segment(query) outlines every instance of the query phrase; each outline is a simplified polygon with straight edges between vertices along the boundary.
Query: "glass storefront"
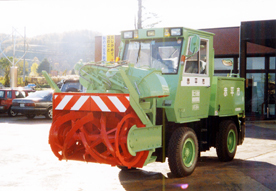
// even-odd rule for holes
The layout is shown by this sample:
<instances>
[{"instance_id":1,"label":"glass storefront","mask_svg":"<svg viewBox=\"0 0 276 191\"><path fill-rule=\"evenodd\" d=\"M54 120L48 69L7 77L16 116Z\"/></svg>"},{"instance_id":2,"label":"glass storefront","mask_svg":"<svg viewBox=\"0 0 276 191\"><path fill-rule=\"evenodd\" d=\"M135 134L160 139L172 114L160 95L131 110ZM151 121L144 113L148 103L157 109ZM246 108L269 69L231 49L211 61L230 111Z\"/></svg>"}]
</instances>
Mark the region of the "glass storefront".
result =
<instances>
[{"instance_id":1,"label":"glass storefront","mask_svg":"<svg viewBox=\"0 0 276 191\"><path fill-rule=\"evenodd\" d=\"M275 116L275 73L269 73L268 76L268 104L267 108L268 112L268 117L272 117ZM275 60L275 57L274 58ZM275 64L274 65L275 67Z\"/></svg>"},{"instance_id":2,"label":"glass storefront","mask_svg":"<svg viewBox=\"0 0 276 191\"><path fill-rule=\"evenodd\" d=\"M247 97L246 104L246 110L247 114L254 115L263 115L264 100L265 94L264 96L265 78L265 73L247 73L246 76L247 82L246 93Z\"/></svg>"},{"instance_id":3,"label":"glass storefront","mask_svg":"<svg viewBox=\"0 0 276 191\"><path fill-rule=\"evenodd\" d=\"M275 72L276 74L275 67L276 63L275 62L275 57L271 57L267 56L268 57L247 57L246 76L246 89L245 87L246 94L246 116L253 116L259 119L270 119L275 118Z\"/></svg>"},{"instance_id":4,"label":"glass storefront","mask_svg":"<svg viewBox=\"0 0 276 191\"><path fill-rule=\"evenodd\" d=\"M275 57L270 57L269 65L269 69L275 69L275 65L276 65L275 61Z\"/></svg>"},{"instance_id":5,"label":"glass storefront","mask_svg":"<svg viewBox=\"0 0 276 191\"><path fill-rule=\"evenodd\" d=\"M263 57L247 57L247 65L246 69L249 70L258 70L265 69L265 58Z\"/></svg>"}]
</instances>

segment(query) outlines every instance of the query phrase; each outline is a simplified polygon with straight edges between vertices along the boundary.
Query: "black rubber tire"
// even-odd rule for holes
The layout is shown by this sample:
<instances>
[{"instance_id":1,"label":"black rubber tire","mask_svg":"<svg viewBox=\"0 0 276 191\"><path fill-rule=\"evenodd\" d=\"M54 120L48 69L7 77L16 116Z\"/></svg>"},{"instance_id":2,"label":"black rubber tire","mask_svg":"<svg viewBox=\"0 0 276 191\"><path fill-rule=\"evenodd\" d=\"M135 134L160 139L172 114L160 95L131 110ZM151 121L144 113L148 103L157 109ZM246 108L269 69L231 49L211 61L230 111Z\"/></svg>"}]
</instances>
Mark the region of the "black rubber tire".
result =
<instances>
[{"instance_id":1,"label":"black rubber tire","mask_svg":"<svg viewBox=\"0 0 276 191\"><path fill-rule=\"evenodd\" d=\"M27 119L33 119L35 116L35 114L26 114L25 117L26 115Z\"/></svg>"},{"instance_id":2,"label":"black rubber tire","mask_svg":"<svg viewBox=\"0 0 276 191\"><path fill-rule=\"evenodd\" d=\"M129 169L128 167L124 166L116 166L123 171L136 170L137 168L136 167L132 167Z\"/></svg>"},{"instance_id":3,"label":"black rubber tire","mask_svg":"<svg viewBox=\"0 0 276 191\"><path fill-rule=\"evenodd\" d=\"M238 139L237 128L235 124L232 120L223 120L219 125L219 130L216 137L216 149L217 155L220 161L225 162L227 162L233 160L234 157L237 149L237 141Z\"/></svg>"},{"instance_id":4,"label":"black rubber tire","mask_svg":"<svg viewBox=\"0 0 276 191\"><path fill-rule=\"evenodd\" d=\"M16 114L10 107L8 110L8 115L9 117L13 117L17 116L17 112Z\"/></svg>"},{"instance_id":5,"label":"black rubber tire","mask_svg":"<svg viewBox=\"0 0 276 191\"><path fill-rule=\"evenodd\" d=\"M52 112L52 107L49 107L47 110L46 114L45 115L46 118L48 119L52 119L53 111Z\"/></svg>"},{"instance_id":6,"label":"black rubber tire","mask_svg":"<svg viewBox=\"0 0 276 191\"><path fill-rule=\"evenodd\" d=\"M195 169L198 157L198 142L197 137L193 129L186 127L183 127L176 129L173 133L169 141L168 152L168 160L170 169L173 175L177 177L182 177L190 175L194 170ZM185 158L185 163L183 157L184 154L189 156ZM185 164L188 159L189 165ZM184 151L184 145L186 149ZM191 150L191 147L188 146L193 146Z\"/></svg>"}]
</instances>

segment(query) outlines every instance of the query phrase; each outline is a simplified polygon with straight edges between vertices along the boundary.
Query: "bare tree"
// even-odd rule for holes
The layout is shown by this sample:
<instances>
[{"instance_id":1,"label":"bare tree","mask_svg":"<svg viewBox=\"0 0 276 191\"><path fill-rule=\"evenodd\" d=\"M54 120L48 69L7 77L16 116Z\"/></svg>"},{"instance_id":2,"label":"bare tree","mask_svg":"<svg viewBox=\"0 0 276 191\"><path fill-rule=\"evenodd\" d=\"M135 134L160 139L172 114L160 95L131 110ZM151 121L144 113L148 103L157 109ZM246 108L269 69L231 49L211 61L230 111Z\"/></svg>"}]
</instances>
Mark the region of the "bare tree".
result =
<instances>
[{"instance_id":1,"label":"bare tree","mask_svg":"<svg viewBox=\"0 0 276 191\"><path fill-rule=\"evenodd\" d=\"M142 4L142 0L138 0L138 10L137 29L142 29L143 27L148 28L152 28L157 24L161 22L162 21L158 20L155 19L158 19L158 15L155 13L146 11L146 9ZM135 22L135 26L136 28L136 24ZM143 14L142 12L143 10ZM153 20L157 20L155 21Z\"/></svg>"},{"instance_id":2,"label":"bare tree","mask_svg":"<svg viewBox=\"0 0 276 191\"><path fill-rule=\"evenodd\" d=\"M138 29L142 29L142 0L138 0L138 20L137 27Z\"/></svg>"}]
</instances>

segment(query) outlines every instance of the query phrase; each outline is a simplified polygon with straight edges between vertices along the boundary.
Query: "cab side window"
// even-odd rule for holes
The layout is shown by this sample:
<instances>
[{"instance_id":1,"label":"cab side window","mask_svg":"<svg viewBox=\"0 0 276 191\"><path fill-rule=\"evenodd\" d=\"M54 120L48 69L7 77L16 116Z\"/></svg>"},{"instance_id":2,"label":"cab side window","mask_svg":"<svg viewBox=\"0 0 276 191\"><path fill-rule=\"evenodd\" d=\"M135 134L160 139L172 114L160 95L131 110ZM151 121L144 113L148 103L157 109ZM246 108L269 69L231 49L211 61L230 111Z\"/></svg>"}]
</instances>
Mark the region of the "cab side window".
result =
<instances>
[{"instance_id":1,"label":"cab side window","mask_svg":"<svg viewBox=\"0 0 276 191\"><path fill-rule=\"evenodd\" d=\"M12 98L12 91L7 91L7 98Z\"/></svg>"},{"instance_id":2,"label":"cab side window","mask_svg":"<svg viewBox=\"0 0 276 191\"><path fill-rule=\"evenodd\" d=\"M207 75L208 67L208 41L204 39L201 39L200 45L200 49L196 54L186 60L185 68L184 73L189 74L198 74ZM188 54L190 54L189 52Z\"/></svg>"},{"instance_id":3,"label":"cab side window","mask_svg":"<svg viewBox=\"0 0 276 191\"><path fill-rule=\"evenodd\" d=\"M22 98L26 97L26 96L25 92L21 91L17 91L15 92L16 98Z\"/></svg>"},{"instance_id":4,"label":"cab side window","mask_svg":"<svg viewBox=\"0 0 276 191\"><path fill-rule=\"evenodd\" d=\"M5 98L5 91L0 91L0 98Z\"/></svg>"}]
</instances>

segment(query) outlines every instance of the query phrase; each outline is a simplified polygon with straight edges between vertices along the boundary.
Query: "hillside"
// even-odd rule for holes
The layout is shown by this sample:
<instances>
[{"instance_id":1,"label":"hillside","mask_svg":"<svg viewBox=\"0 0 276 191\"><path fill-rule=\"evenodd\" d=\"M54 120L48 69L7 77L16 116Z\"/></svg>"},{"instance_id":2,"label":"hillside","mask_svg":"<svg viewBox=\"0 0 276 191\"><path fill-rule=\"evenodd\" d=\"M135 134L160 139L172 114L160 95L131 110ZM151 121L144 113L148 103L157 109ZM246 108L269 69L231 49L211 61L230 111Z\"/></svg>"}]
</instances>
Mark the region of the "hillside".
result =
<instances>
[{"instance_id":1,"label":"hillside","mask_svg":"<svg viewBox=\"0 0 276 191\"><path fill-rule=\"evenodd\" d=\"M94 59L95 36L101 35L100 33L87 30L68 32L60 34L49 34L38 36L31 38L27 38L28 48L25 58L29 64L29 68L37 59L37 57L40 63L44 58L47 58L51 65L52 69L60 71L69 70L73 69L74 65L81 59L86 62L87 61L93 61ZM2 40L1 48L7 56L13 56L13 45L11 35L0 34L0 43ZM23 55L24 49L24 39L22 36L18 36L16 40L16 53L15 57L19 58ZM0 51L0 57L4 57L3 56Z\"/></svg>"}]
</instances>

